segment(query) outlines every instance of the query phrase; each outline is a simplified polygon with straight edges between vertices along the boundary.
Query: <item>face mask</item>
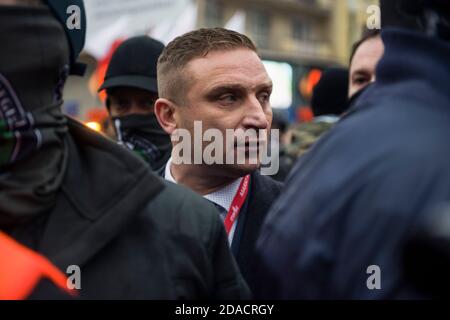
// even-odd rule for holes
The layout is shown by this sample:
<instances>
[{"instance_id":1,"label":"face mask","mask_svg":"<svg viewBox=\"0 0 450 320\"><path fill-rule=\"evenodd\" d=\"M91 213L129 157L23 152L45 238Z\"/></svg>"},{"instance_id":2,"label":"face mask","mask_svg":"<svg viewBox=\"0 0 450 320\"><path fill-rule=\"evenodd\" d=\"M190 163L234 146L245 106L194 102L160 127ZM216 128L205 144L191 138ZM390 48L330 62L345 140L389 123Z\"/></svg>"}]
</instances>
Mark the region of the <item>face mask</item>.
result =
<instances>
[{"instance_id":1,"label":"face mask","mask_svg":"<svg viewBox=\"0 0 450 320\"><path fill-rule=\"evenodd\" d=\"M69 52L68 45L63 29L46 7L38 8L7 6L0 6L0 95L0 226L13 225L30 220L38 214L48 211L53 205L64 175L67 161L64 138L67 131L66 121L60 110L62 102L62 89L69 70Z\"/></svg>"},{"instance_id":2,"label":"face mask","mask_svg":"<svg viewBox=\"0 0 450 320\"><path fill-rule=\"evenodd\" d=\"M115 117L113 120L119 143L122 144L142 157L145 161L149 163L153 170L158 170L167 162L170 157L172 148L170 136L161 128L154 114L142 115L134 114L121 117Z\"/></svg>"}]
</instances>

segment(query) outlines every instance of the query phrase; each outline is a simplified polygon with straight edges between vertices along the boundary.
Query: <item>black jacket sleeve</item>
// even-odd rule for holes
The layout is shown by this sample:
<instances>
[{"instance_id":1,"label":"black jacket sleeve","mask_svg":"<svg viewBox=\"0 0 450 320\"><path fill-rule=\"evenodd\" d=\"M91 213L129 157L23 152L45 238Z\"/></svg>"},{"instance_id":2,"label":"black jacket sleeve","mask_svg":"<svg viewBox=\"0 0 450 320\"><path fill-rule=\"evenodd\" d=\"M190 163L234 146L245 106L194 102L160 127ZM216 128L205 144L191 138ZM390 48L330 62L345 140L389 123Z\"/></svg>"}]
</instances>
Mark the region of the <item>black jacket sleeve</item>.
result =
<instances>
[{"instance_id":1,"label":"black jacket sleeve","mask_svg":"<svg viewBox=\"0 0 450 320\"><path fill-rule=\"evenodd\" d=\"M148 212L147 216L153 221L149 223L155 225L168 240L164 242L167 261L167 267L171 275L176 294L178 299L225 299L232 300L247 299L251 297L248 287L242 276L229 247L225 229L216 208L206 200L188 189L165 181L165 190L152 201L152 205L147 208Z\"/></svg>"}]
</instances>

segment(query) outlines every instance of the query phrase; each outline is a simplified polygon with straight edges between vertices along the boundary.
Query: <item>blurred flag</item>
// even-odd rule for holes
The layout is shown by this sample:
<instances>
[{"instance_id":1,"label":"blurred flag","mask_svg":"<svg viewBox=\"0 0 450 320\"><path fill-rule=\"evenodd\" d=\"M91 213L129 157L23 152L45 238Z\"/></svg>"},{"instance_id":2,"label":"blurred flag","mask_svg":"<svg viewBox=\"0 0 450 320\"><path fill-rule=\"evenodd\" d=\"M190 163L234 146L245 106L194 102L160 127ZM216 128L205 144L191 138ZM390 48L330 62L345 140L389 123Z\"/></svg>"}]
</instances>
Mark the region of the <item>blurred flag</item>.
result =
<instances>
[{"instance_id":1,"label":"blurred flag","mask_svg":"<svg viewBox=\"0 0 450 320\"><path fill-rule=\"evenodd\" d=\"M109 52L114 42L118 39L128 38L131 35L127 32L129 24L129 20L128 16L123 16L116 22L110 26L106 28L99 30L96 34L86 40L85 51L92 56L98 61L104 58Z\"/></svg>"},{"instance_id":2,"label":"blurred flag","mask_svg":"<svg viewBox=\"0 0 450 320\"><path fill-rule=\"evenodd\" d=\"M119 46L125 39L125 38L121 39L118 39L113 42L105 55L97 60L97 67L95 71L89 80L89 89L92 95L97 96L98 94L99 99L104 102L106 98L106 94L105 90L98 92L99 87L103 84L104 78L106 74L107 69L111 59L115 51Z\"/></svg>"},{"instance_id":3,"label":"blurred flag","mask_svg":"<svg viewBox=\"0 0 450 320\"><path fill-rule=\"evenodd\" d=\"M246 13L240 10L237 10L235 13L229 20L225 25L224 28L237 32L244 34L245 34L246 28Z\"/></svg>"},{"instance_id":4,"label":"blurred flag","mask_svg":"<svg viewBox=\"0 0 450 320\"><path fill-rule=\"evenodd\" d=\"M185 7L178 16L171 19L167 19L162 23L158 25L149 32L149 36L158 40L162 42L167 45L170 42L177 37L182 35L195 29L197 22L197 5L193 0L188 1Z\"/></svg>"}]
</instances>

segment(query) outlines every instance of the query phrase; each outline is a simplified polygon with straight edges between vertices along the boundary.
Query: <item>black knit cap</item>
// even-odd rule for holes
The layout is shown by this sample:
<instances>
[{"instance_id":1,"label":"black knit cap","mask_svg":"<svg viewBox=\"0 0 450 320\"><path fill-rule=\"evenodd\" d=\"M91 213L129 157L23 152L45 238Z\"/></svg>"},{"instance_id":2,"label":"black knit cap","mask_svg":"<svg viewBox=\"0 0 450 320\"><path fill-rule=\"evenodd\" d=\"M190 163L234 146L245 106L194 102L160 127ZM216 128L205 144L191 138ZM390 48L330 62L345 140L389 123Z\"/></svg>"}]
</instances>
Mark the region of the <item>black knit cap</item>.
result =
<instances>
[{"instance_id":1,"label":"black knit cap","mask_svg":"<svg viewBox=\"0 0 450 320\"><path fill-rule=\"evenodd\" d=\"M323 74L320 80L314 89L311 103L311 107L315 116L330 115L341 115L348 109L348 85L349 79L348 70L344 68L328 68Z\"/></svg>"},{"instance_id":2,"label":"black knit cap","mask_svg":"<svg viewBox=\"0 0 450 320\"><path fill-rule=\"evenodd\" d=\"M103 84L99 89L99 91L106 89L117 87L132 87L141 89L156 93L158 92L157 83L157 61L165 46L160 42L147 36L137 36L124 41L117 49L112 56Z\"/></svg>"}]
</instances>

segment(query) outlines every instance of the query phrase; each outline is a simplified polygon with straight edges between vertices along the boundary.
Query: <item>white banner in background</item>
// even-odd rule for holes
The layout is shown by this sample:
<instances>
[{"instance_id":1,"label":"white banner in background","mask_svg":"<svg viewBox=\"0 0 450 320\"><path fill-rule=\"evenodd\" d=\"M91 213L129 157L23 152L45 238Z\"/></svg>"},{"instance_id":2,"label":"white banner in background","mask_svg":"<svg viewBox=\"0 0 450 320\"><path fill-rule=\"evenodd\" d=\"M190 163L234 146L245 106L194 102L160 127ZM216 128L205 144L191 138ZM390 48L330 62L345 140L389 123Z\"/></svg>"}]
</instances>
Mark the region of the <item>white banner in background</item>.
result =
<instances>
[{"instance_id":1,"label":"white banner in background","mask_svg":"<svg viewBox=\"0 0 450 320\"><path fill-rule=\"evenodd\" d=\"M163 24L167 24L168 21L175 22L188 10L192 7L192 0L88 0L84 0L85 4L87 17L87 36L85 50L98 59L104 56L108 51L115 40L121 38L125 38L136 35L151 34L152 30Z\"/></svg>"}]
</instances>

